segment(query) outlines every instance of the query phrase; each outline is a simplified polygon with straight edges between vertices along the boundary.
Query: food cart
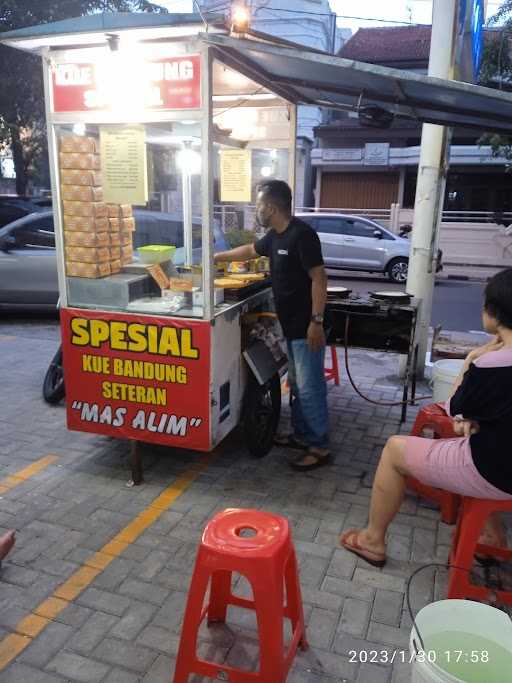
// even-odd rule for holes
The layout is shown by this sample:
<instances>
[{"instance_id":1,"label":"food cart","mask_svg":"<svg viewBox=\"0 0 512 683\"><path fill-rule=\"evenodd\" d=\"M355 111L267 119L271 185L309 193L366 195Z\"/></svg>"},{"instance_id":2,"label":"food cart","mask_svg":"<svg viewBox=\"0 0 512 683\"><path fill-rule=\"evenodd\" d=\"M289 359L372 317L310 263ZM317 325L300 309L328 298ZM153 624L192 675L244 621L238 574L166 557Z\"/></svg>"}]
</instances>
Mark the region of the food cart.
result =
<instances>
[{"instance_id":1,"label":"food cart","mask_svg":"<svg viewBox=\"0 0 512 683\"><path fill-rule=\"evenodd\" d=\"M209 452L243 420L248 449L256 456L264 455L271 447L280 412L280 376L285 364L279 342L271 331L273 304L266 264L261 259L248 265L233 263L232 272L216 273L213 264L214 248L226 247L219 217L230 207L232 221L242 218L245 206L253 205L256 185L272 165L277 175L293 184L296 108L266 87L224 64L211 46L199 37L206 27L196 15L109 15L105 13L39 27L23 47L41 52L43 62L60 298L61 331L65 374L67 422L70 429L130 440ZM246 210L245 225L254 223Z\"/></svg>"},{"instance_id":2,"label":"food cart","mask_svg":"<svg viewBox=\"0 0 512 683\"><path fill-rule=\"evenodd\" d=\"M268 452L279 415L280 396L278 344L261 323L273 311L269 283L255 263L250 273L236 272L218 279L213 264L214 248L225 248L218 218L247 226L256 183L268 174L285 179L295 187L296 104L337 109L358 116L362 125L387 126L396 118L512 134L512 100L509 93L343 59L300 47L246 29L240 36L210 15L170 15L116 14L95 15L12 31L1 35L2 43L41 55L43 63L61 307L68 427L126 439L210 452L243 419L249 449L257 456ZM414 369L413 335L417 305L398 306L352 301L336 305L331 342L349 344L349 323L359 315L360 326L350 324L351 337L364 346L408 352L409 370ZM437 246L436 237L421 249L432 263ZM376 339L371 341L366 317L375 319Z\"/></svg>"}]
</instances>

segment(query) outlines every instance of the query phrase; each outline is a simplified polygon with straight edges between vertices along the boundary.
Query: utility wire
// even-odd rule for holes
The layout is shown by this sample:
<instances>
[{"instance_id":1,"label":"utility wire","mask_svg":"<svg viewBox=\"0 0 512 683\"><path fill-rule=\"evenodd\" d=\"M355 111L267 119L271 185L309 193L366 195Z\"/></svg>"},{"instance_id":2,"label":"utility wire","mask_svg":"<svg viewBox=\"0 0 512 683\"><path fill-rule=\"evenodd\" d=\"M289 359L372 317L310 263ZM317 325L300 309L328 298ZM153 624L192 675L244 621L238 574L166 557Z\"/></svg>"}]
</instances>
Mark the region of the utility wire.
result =
<instances>
[{"instance_id":1,"label":"utility wire","mask_svg":"<svg viewBox=\"0 0 512 683\"><path fill-rule=\"evenodd\" d=\"M254 13L255 14L261 10L268 10L274 12L279 12L292 14L325 17L334 17L337 19L344 19L379 22L389 24L393 24L410 26L425 25L402 20L395 20L372 17L364 17L358 16L337 14L333 12L327 13L296 10L274 7L271 5L264 5L255 8ZM225 6L203 11L203 15L214 14L221 13L230 9L232 3L228 2ZM196 0L194 0L194 4L197 6Z\"/></svg>"}]
</instances>

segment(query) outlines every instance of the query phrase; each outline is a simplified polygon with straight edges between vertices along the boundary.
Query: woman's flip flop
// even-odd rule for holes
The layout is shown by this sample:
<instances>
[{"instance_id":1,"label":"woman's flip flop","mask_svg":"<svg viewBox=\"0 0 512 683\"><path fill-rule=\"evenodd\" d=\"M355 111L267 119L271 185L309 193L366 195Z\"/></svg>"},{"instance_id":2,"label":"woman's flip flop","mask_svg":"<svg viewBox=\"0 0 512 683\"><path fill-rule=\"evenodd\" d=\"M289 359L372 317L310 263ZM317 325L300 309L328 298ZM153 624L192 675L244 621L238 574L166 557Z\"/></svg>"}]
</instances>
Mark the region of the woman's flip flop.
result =
<instances>
[{"instance_id":1,"label":"woman's flip flop","mask_svg":"<svg viewBox=\"0 0 512 683\"><path fill-rule=\"evenodd\" d=\"M362 547L358 540L360 530L350 530L341 535L340 540L340 545L350 552L361 558L373 566L380 568L384 566L386 562L386 556L382 553L375 553Z\"/></svg>"}]
</instances>

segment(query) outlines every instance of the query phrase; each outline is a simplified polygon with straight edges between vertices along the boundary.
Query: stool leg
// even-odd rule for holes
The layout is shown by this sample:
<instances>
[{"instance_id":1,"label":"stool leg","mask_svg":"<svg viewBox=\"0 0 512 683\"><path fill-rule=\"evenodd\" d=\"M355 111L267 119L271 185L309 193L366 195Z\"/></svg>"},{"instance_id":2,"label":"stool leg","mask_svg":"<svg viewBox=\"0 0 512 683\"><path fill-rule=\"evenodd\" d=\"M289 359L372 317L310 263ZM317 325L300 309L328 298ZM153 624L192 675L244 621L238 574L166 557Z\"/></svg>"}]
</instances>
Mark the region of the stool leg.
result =
<instances>
[{"instance_id":1,"label":"stool leg","mask_svg":"<svg viewBox=\"0 0 512 683\"><path fill-rule=\"evenodd\" d=\"M227 609L231 595L231 577L232 575L230 571L217 571L212 574L209 606L207 619L209 625L213 623L225 623L227 613Z\"/></svg>"},{"instance_id":2,"label":"stool leg","mask_svg":"<svg viewBox=\"0 0 512 683\"><path fill-rule=\"evenodd\" d=\"M465 504L464 508L461 513L454 543L454 551L451 558L450 563L453 567L449 571L448 594L448 599L462 598L466 598L466 589L471 583L470 576L470 572L473 566L474 554L483 523L482 513L469 504Z\"/></svg>"},{"instance_id":3,"label":"stool leg","mask_svg":"<svg viewBox=\"0 0 512 683\"><path fill-rule=\"evenodd\" d=\"M258 625L260 649L260 677L261 683L285 683L286 677L284 669L283 617L284 603L284 576L271 575L273 576L261 577L262 581L257 584L253 583L253 589Z\"/></svg>"},{"instance_id":4,"label":"stool leg","mask_svg":"<svg viewBox=\"0 0 512 683\"><path fill-rule=\"evenodd\" d=\"M289 610L293 633L299 628L301 631L301 636L299 641L299 645L302 650L307 650L308 648L305 631L303 609L301 593L297 562L295 553L292 549L285 571L287 606Z\"/></svg>"},{"instance_id":5,"label":"stool leg","mask_svg":"<svg viewBox=\"0 0 512 683\"><path fill-rule=\"evenodd\" d=\"M443 522L450 525L455 523L457 519L460 502L460 498L458 495L447 492L442 501L441 506L441 518Z\"/></svg>"},{"instance_id":6,"label":"stool leg","mask_svg":"<svg viewBox=\"0 0 512 683\"><path fill-rule=\"evenodd\" d=\"M199 560L196 565L190 587L184 616L180 642L173 679L173 683L188 683L189 679L189 674L194 672L194 665L197 658L196 654L197 650L197 639L203 607L204 599L208 586L210 575L208 571L200 568Z\"/></svg>"},{"instance_id":7,"label":"stool leg","mask_svg":"<svg viewBox=\"0 0 512 683\"><path fill-rule=\"evenodd\" d=\"M339 364L337 355L337 351L335 346L331 346L332 371L335 385L338 386L340 385L339 368Z\"/></svg>"}]
</instances>

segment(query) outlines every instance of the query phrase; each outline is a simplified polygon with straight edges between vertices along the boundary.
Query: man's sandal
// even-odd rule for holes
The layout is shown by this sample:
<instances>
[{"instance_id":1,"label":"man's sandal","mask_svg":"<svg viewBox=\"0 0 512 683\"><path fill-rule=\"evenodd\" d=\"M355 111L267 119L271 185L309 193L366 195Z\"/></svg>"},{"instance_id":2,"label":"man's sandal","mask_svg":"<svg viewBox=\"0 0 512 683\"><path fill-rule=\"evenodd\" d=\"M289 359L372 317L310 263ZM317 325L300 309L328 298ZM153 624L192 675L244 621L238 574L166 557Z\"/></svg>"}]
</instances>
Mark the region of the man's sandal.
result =
<instances>
[{"instance_id":1,"label":"man's sandal","mask_svg":"<svg viewBox=\"0 0 512 683\"><path fill-rule=\"evenodd\" d=\"M288 448L296 450L308 450L308 445L304 442L303 442L298 439L292 434L279 434L274 437L274 444L281 447Z\"/></svg>"},{"instance_id":2,"label":"man's sandal","mask_svg":"<svg viewBox=\"0 0 512 683\"><path fill-rule=\"evenodd\" d=\"M307 451L294 460L288 461L291 468L297 471L311 471L326 465L330 463L331 459L331 453L326 449L321 449L310 447Z\"/></svg>"}]
</instances>

